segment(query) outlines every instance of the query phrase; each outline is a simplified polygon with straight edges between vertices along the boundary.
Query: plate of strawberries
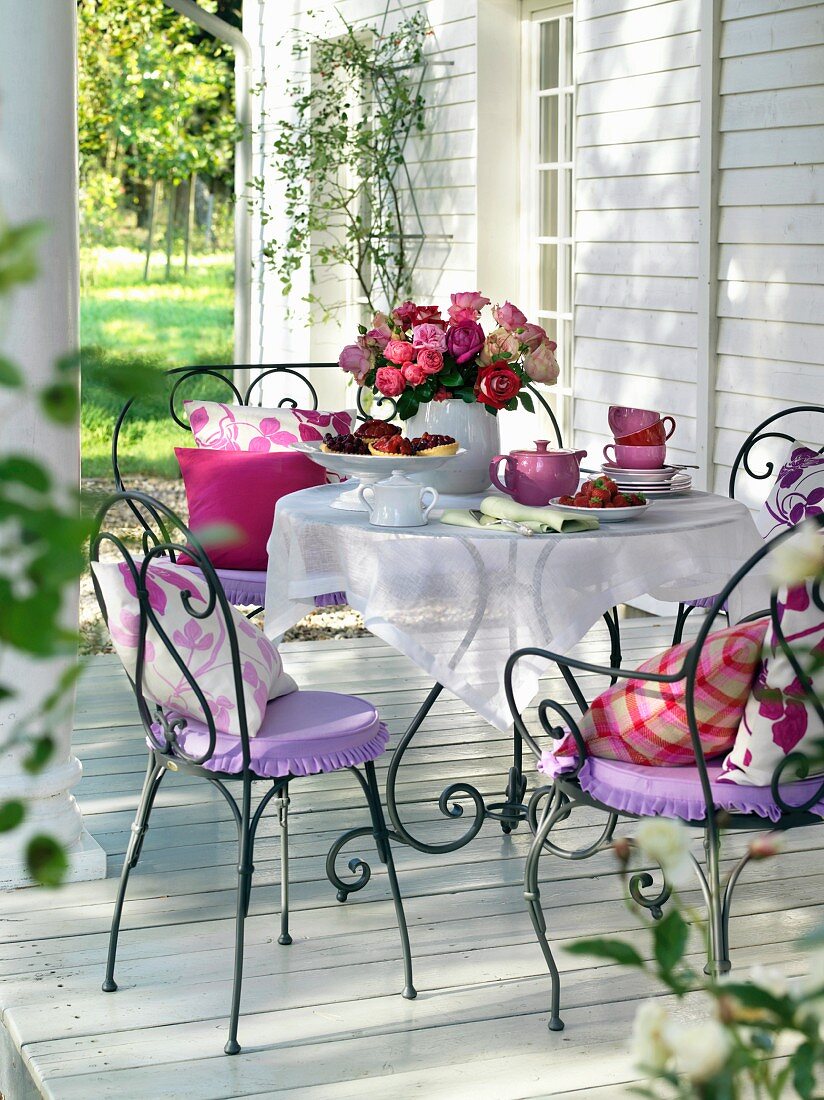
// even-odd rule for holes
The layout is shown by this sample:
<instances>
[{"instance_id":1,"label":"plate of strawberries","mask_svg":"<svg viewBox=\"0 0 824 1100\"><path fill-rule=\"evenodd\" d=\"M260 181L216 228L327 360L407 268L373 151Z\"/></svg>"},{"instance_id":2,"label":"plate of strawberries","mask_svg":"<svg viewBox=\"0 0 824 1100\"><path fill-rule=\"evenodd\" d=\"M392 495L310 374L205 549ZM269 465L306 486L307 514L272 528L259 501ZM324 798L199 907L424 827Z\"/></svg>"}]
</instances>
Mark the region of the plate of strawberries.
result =
<instances>
[{"instance_id":1,"label":"plate of strawberries","mask_svg":"<svg viewBox=\"0 0 824 1100\"><path fill-rule=\"evenodd\" d=\"M615 481L606 474L584 482L575 495L562 496L551 500L550 505L562 511L577 514L596 514L601 522L619 522L636 518L644 514L650 503L643 493L629 492L620 489Z\"/></svg>"}]
</instances>

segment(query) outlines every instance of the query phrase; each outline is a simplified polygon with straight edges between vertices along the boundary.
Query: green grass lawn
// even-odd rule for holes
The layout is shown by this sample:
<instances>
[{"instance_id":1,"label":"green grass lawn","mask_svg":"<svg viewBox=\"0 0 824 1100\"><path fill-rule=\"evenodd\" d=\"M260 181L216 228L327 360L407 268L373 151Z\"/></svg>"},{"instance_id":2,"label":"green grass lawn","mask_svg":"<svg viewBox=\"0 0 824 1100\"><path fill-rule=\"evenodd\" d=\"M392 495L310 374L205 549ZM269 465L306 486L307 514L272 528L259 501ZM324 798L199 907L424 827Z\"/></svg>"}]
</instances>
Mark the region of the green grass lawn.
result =
<instances>
[{"instance_id":1,"label":"green grass lawn","mask_svg":"<svg viewBox=\"0 0 824 1100\"><path fill-rule=\"evenodd\" d=\"M139 363L162 371L174 366L224 364L233 362L233 270L231 254L216 254L191 258L188 275L184 279L181 258L175 258L172 277L166 282L163 260L157 256L147 283L143 281L143 255L135 250L83 249L81 268L82 473L87 477L111 476L111 433L122 402L107 387L107 374L116 371L122 376ZM173 452L174 446L187 445L187 437L169 417L167 400L158 395L140 400L130 412L120 443L121 467L125 474L177 475L178 469ZM214 379L188 387L185 396L225 397L226 390Z\"/></svg>"}]
</instances>

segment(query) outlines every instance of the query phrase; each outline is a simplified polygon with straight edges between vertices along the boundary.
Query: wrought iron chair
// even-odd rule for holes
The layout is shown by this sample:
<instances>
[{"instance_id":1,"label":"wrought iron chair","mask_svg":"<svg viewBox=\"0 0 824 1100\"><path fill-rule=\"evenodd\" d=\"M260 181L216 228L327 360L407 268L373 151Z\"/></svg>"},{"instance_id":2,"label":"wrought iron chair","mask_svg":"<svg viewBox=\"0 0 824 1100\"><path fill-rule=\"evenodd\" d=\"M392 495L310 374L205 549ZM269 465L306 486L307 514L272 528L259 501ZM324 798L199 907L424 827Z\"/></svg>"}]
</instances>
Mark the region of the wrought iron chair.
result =
<instances>
[{"instance_id":1,"label":"wrought iron chair","mask_svg":"<svg viewBox=\"0 0 824 1100\"><path fill-rule=\"evenodd\" d=\"M243 971L244 924L250 904L255 836L265 810L274 798L278 803L281 849L281 910L279 944L289 945L288 816L290 782L302 775L348 768L362 787L371 816L371 830L379 858L386 868L399 929L404 965L403 997L414 999L411 952L404 910L376 779L374 760L384 751L388 736L371 705L350 696L326 692L298 691L268 702L261 731L250 740L243 684L246 671L241 665L233 611L215 570L194 536L166 505L142 493L120 491L99 509L89 555L93 563L99 562L101 548L113 549L127 570L139 602L134 677L130 679L149 748L146 775L124 862L114 910L103 991L115 992L114 970L122 910L130 872L137 865L160 783L169 772L199 776L219 791L229 806L238 832L238 881L233 989L226 1054L240 1052L237 1036ZM218 732L214 714L195 676L167 632L150 600L152 563L174 563L184 550L198 565L197 581L208 586L205 605L185 588L179 591L180 604L192 622L216 615L231 651L235 709L240 737ZM206 722L196 722L148 699L144 692L148 632L151 628L153 645L161 643L198 702ZM121 538L103 529L108 512L124 502L139 516L144 533L142 557L135 559ZM105 620L109 622L105 598L92 569L95 591ZM252 789L262 781L268 788L253 808ZM353 862L367 878L369 865L359 858ZM297 775L294 771L297 756L303 762Z\"/></svg>"},{"instance_id":2,"label":"wrought iron chair","mask_svg":"<svg viewBox=\"0 0 824 1100\"><path fill-rule=\"evenodd\" d=\"M809 779L810 761L803 751L790 752L776 769L769 788L714 783L719 762L706 763L695 719L694 698L696 676L702 648L731 592L779 544L794 533L789 529L762 547L733 575L713 604L679 672L666 675L602 667L536 648L522 648L508 658L505 675L507 696L517 730L539 760L542 747L529 730L513 698L512 675L517 662L524 657L542 657L556 663L575 701L568 706L550 697L538 703L538 719L543 732L557 741L567 732L552 722L556 715L570 731L576 743L576 766L535 791L529 801L527 817L534 839L526 861L524 887L529 913L551 977L550 1031L564 1029L560 1014L560 975L549 944L538 879L540 859L544 851L569 861L584 860L610 847L619 819L644 817L627 809L633 776L644 772L645 790L674 806L674 773L679 773L680 790L688 791L681 802L685 812L662 812L703 830L705 865L691 858L707 911L709 927L707 973L729 972L729 923L733 894L741 874L753 854L748 850L723 880L721 869L721 828L763 832L767 809L772 817L771 828L782 830L823 822L824 814L824 774ZM604 761L612 780L597 782L597 763L590 757L570 706L585 712L589 706L572 670L629 679L663 683L684 682L687 715L696 765L677 768L654 768ZM582 805L604 814L603 830L594 842L577 850L569 850L551 838L552 830ZM824 698L817 695L802 652L791 647L782 635L775 594L769 610L748 618L768 616L796 675L804 696L824 725ZM652 875L644 870L629 878L631 898L659 919L672 890L665 880L656 894ZM814 603L824 613L824 594L821 580L811 586ZM815 519L824 536L823 514ZM598 797L609 788L611 798Z\"/></svg>"},{"instance_id":3,"label":"wrought iron chair","mask_svg":"<svg viewBox=\"0 0 824 1100\"><path fill-rule=\"evenodd\" d=\"M791 407L773 414L758 425L748 436L739 450L732 465L728 487L728 496L732 499L737 499L736 492L742 473L754 481L764 481L776 476L775 464L764 456L759 460L763 465L763 472L759 472L750 465L750 455L768 440L779 440L793 443L796 437L770 427L780 421L806 414L820 414L824 418L824 406L811 404ZM673 637L673 644L677 644L682 640L684 627L692 611L698 608L706 609L712 606L715 597L711 596L679 603ZM824 453L823 444L818 453Z\"/></svg>"},{"instance_id":4,"label":"wrought iron chair","mask_svg":"<svg viewBox=\"0 0 824 1100\"><path fill-rule=\"evenodd\" d=\"M317 391L303 371L311 367L338 368L337 363L300 364L269 364L252 367L231 365L178 367L165 371L170 383L168 407L170 420L188 436L190 429L183 404L187 397L202 396L202 383L212 379L216 392L219 386L225 388L224 398L241 406L260 403L254 399L262 397L264 381L273 377L283 381L295 393L300 394L301 407L315 410L319 407ZM242 606L251 606L250 618L263 610L266 572L217 568L216 572L231 603ZM116 421L112 438L112 461L115 489L120 492L128 490L121 472L122 439L129 415L140 399L132 398L123 405ZM278 399L277 407L299 408L296 396L288 395ZM247 375L256 371L255 377L242 390L235 380L240 375ZM129 505L140 525L144 527L144 520L139 510ZM217 392L209 399L220 399ZM200 386L201 392L194 392Z\"/></svg>"}]
</instances>

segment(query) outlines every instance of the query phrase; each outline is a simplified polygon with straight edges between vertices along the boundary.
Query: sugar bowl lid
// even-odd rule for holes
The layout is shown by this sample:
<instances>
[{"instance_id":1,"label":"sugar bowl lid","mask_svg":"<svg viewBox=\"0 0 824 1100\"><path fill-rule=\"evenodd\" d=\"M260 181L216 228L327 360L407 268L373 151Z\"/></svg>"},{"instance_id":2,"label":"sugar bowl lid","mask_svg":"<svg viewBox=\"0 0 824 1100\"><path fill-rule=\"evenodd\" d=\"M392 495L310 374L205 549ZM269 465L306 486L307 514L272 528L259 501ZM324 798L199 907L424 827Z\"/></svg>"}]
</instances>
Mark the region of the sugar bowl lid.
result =
<instances>
[{"instance_id":1,"label":"sugar bowl lid","mask_svg":"<svg viewBox=\"0 0 824 1100\"><path fill-rule=\"evenodd\" d=\"M535 440L535 449L521 448L523 449L515 449L510 452L513 455L526 455L530 456L546 454L547 455L568 455L581 453L568 448L552 448L550 440Z\"/></svg>"}]
</instances>

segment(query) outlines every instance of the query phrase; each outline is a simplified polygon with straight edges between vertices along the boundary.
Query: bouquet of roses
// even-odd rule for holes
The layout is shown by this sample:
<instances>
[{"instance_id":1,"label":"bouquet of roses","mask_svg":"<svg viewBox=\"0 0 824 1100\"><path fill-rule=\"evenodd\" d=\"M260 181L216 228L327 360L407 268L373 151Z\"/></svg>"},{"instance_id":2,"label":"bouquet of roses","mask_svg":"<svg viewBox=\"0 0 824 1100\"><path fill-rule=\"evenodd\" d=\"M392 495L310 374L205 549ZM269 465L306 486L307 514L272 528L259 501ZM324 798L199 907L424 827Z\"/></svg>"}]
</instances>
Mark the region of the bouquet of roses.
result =
<instances>
[{"instance_id":1,"label":"bouquet of roses","mask_svg":"<svg viewBox=\"0 0 824 1100\"><path fill-rule=\"evenodd\" d=\"M405 420L414 415L421 403L451 399L482 403L493 416L501 409L514 410L519 402L529 411L534 411L532 399L523 388L530 381L553 385L560 371L554 354L556 345L539 325L529 323L525 315L508 301L491 309L496 326L486 335L480 323L481 312L491 301L477 292L452 293L447 319L437 306L420 306L408 300L388 314L376 313L370 329L360 325L357 343L346 346L339 356L339 366L352 375L357 384L396 401L398 417Z\"/></svg>"}]
</instances>

